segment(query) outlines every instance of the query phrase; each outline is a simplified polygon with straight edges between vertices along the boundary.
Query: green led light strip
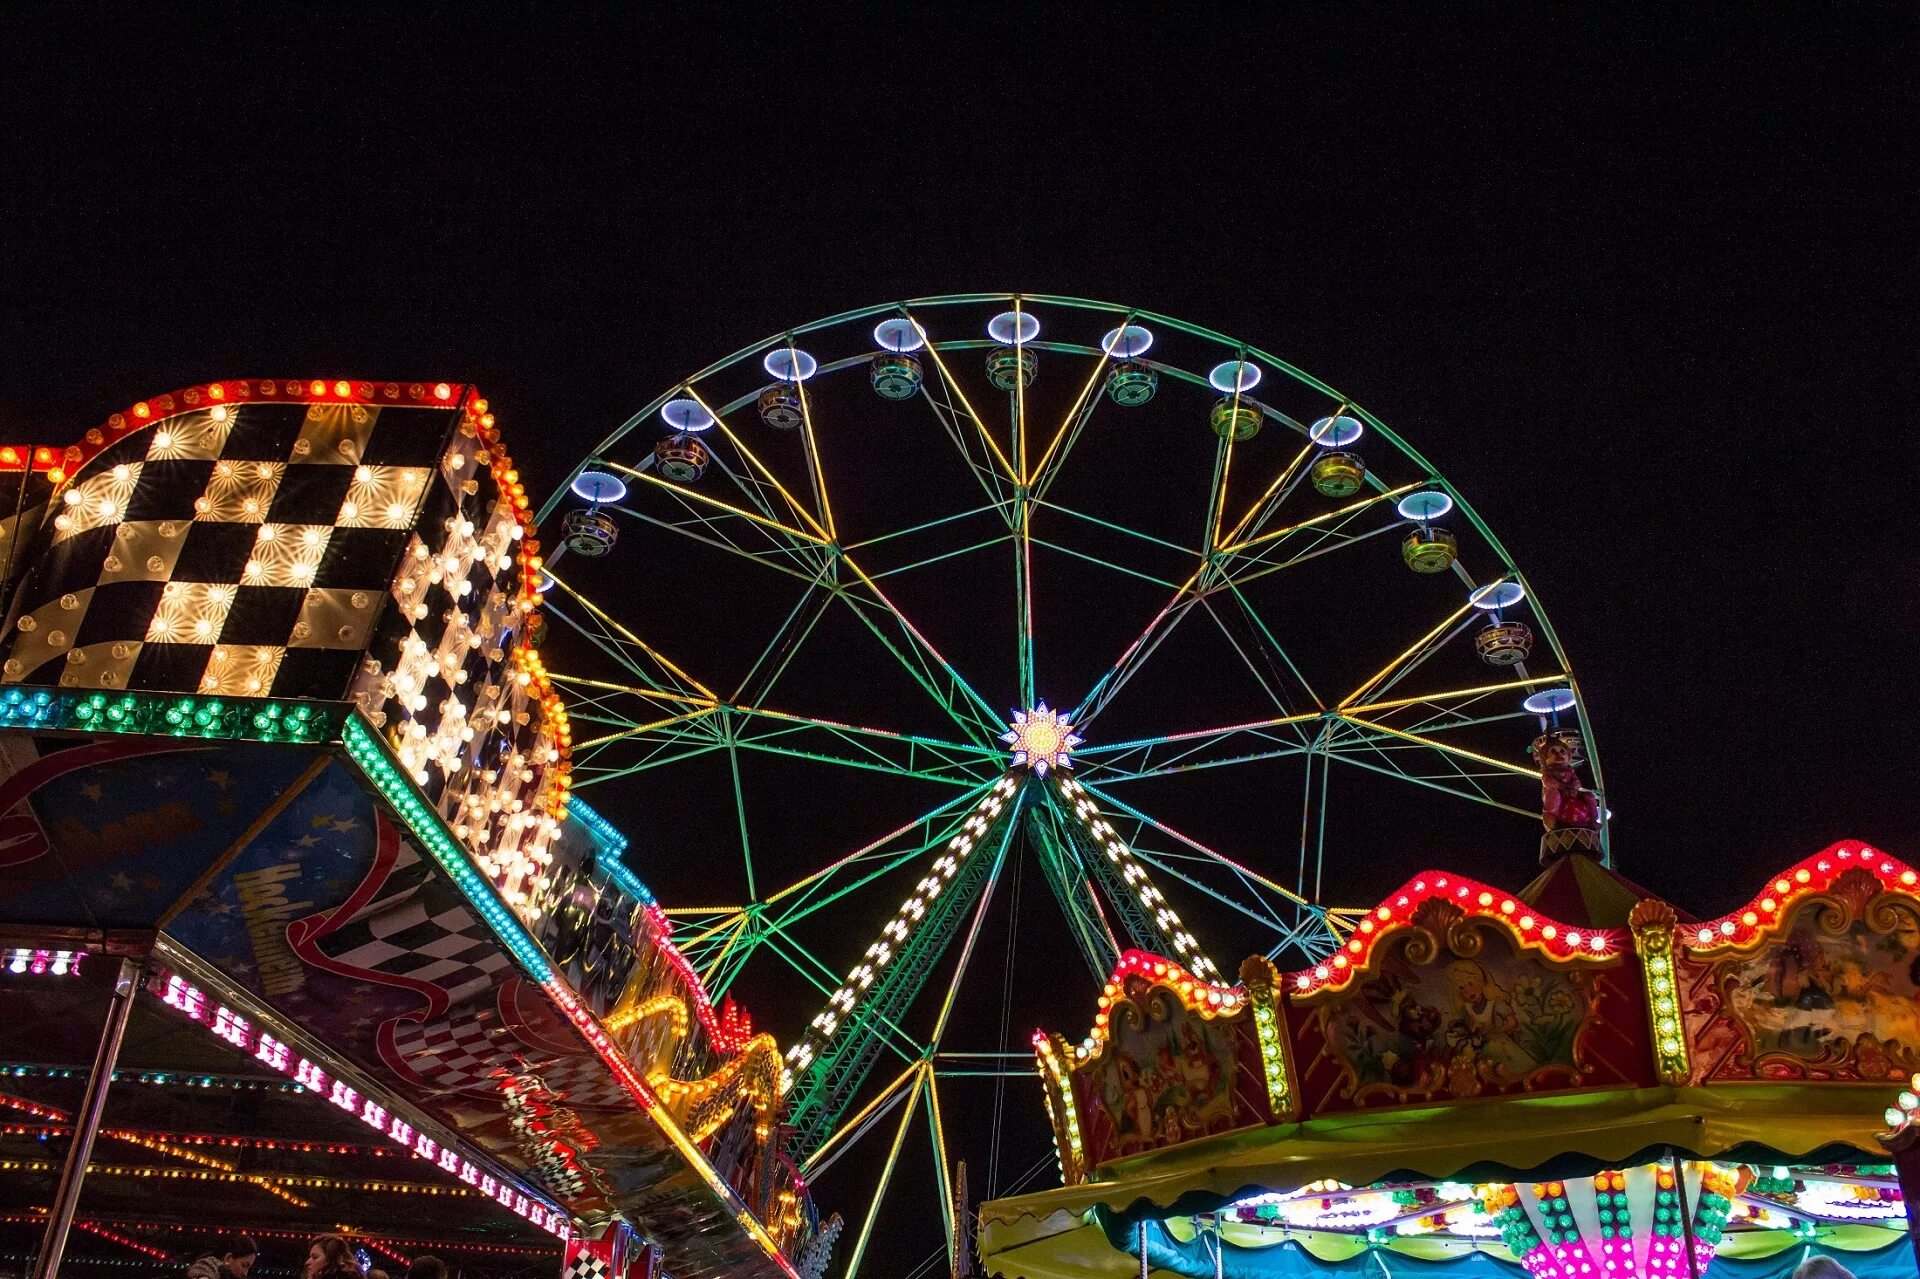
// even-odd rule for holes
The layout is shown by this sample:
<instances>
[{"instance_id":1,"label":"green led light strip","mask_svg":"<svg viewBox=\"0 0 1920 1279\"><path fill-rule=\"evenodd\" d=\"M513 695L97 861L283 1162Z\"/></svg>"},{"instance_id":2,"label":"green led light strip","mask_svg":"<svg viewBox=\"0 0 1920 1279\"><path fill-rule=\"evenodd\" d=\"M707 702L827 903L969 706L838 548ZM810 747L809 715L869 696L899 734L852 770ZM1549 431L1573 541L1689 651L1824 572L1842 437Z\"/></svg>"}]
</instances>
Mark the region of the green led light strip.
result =
<instances>
[{"instance_id":1,"label":"green led light strip","mask_svg":"<svg viewBox=\"0 0 1920 1279\"><path fill-rule=\"evenodd\" d=\"M1678 982L1673 953L1675 930L1671 913L1641 909L1648 904L1643 901L1634 911L1629 921L1640 962L1647 999L1655 1054L1662 1081L1675 1085L1688 1083L1691 1073L1690 1057L1678 1007Z\"/></svg>"},{"instance_id":2,"label":"green led light strip","mask_svg":"<svg viewBox=\"0 0 1920 1279\"><path fill-rule=\"evenodd\" d=\"M544 984L553 980L552 965L442 821L437 811L423 798L378 736L356 716L347 719L341 736L349 757L406 825L412 835L444 871L531 977Z\"/></svg>"},{"instance_id":3,"label":"green led light strip","mask_svg":"<svg viewBox=\"0 0 1920 1279\"><path fill-rule=\"evenodd\" d=\"M208 697L162 693L119 693L13 687L0 696L0 729L67 731L285 743L330 743L338 740L349 709L342 703L253 698Z\"/></svg>"},{"instance_id":4,"label":"green led light strip","mask_svg":"<svg viewBox=\"0 0 1920 1279\"><path fill-rule=\"evenodd\" d=\"M1270 960L1256 956L1243 962L1240 972L1241 982L1248 992L1263 1068L1264 1079L1271 1111L1276 1122L1288 1122L1296 1117L1290 1086L1285 1037L1280 1024L1277 992L1278 974Z\"/></svg>"}]
</instances>

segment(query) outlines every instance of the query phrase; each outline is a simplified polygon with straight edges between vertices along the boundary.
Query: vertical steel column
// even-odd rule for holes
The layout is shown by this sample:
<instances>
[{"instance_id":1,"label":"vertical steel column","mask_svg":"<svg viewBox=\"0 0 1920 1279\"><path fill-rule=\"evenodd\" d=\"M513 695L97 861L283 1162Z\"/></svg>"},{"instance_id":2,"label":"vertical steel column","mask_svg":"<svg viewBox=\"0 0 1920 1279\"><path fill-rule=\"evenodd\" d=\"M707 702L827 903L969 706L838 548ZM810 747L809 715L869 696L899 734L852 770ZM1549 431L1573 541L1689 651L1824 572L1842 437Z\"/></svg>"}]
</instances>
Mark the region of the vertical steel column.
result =
<instances>
[{"instance_id":1,"label":"vertical steel column","mask_svg":"<svg viewBox=\"0 0 1920 1279\"><path fill-rule=\"evenodd\" d=\"M1695 1239L1692 1227L1693 1208L1685 1184L1686 1171L1684 1166L1672 1149L1668 1148L1667 1159L1674 1172L1675 1187L1683 1234L1683 1245L1686 1250L1689 1279L1700 1279L1700 1270L1695 1248Z\"/></svg>"},{"instance_id":2,"label":"vertical steel column","mask_svg":"<svg viewBox=\"0 0 1920 1279\"><path fill-rule=\"evenodd\" d=\"M53 1279L58 1273L112 1079L119 1052L139 984L142 963L127 956L120 961L82 1105L74 1117L72 1137L33 1272L33 1279Z\"/></svg>"}]
</instances>

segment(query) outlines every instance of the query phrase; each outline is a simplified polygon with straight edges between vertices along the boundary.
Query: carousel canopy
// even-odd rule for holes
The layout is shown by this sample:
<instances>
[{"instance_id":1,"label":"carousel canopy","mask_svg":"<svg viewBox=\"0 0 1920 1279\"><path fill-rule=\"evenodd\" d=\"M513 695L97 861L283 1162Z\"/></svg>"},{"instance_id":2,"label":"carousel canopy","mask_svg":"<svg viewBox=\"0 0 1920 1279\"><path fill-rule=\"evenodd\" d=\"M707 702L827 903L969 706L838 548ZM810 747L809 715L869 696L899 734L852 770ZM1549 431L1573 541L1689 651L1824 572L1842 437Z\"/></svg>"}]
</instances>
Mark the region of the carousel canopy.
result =
<instances>
[{"instance_id":1,"label":"carousel canopy","mask_svg":"<svg viewBox=\"0 0 1920 1279\"><path fill-rule=\"evenodd\" d=\"M989 1271L1014 1277L1137 1272L1139 1254L1172 1273L1286 1274L1385 1248L1467 1275L1524 1268L1539 1279L1668 1279L1746 1257L1760 1275L1791 1246L1893 1251L1911 1274L1902 1191L1882 1136L1890 1103L1911 1109L1901 1085L1920 1065L1920 873L1874 848L1847 840L1769 878L1746 906L1716 920L1694 921L1581 856L1563 859L1521 894L1430 871L1364 914L1334 956L1293 974L1251 958L1232 987L1201 981L1163 957L1132 952L1117 966L1083 1040L1036 1034L1036 1054L1066 1185L983 1205L980 1244ZM1547 913L1545 902L1577 899L1578 921Z\"/></svg>"}]
</instances>

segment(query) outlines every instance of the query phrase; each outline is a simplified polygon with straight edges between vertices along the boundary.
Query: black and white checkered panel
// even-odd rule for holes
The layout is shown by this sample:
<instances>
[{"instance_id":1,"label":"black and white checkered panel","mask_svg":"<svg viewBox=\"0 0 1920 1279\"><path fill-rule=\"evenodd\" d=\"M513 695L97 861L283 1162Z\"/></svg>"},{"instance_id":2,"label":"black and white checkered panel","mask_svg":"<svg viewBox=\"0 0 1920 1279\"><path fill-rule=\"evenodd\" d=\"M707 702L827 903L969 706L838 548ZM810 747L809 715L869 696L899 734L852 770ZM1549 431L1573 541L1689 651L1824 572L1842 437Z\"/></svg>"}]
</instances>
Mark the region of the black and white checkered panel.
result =
<instances>
[{"instance_id":1,"label":"black and white checkered panel","mask_svg":"<svg viewBox=\"0 0 1920 1279\"><path fill-rule=\"evenodd\" d=\"M43 550L24 581L9 633L0 642L0 682L250 696L342 698L352 680L454 424L458 409L352 404L249 403L212 405L168 417L117 442L90 460L55 503Z\"/></svg>"},{"instance_id":2,"label":"black and white checkered panel","mask_svg":"<svg viewBox=\"0 0 1920 1279\"><path fill-rule=\"evenodd\" d=\"M526 905L519 886L544 853L553 823L538 821L536 797L552 745L539 730L541 719L519 674L513 651L524 639L519 548L522 531L511 504L500 487L484 442L470 420L463 421L430 481L422 511L391 586L392 602L367 653L353 696L372 722L384 732L405 767L516 907Z\"/></svg>"}]
</instances>

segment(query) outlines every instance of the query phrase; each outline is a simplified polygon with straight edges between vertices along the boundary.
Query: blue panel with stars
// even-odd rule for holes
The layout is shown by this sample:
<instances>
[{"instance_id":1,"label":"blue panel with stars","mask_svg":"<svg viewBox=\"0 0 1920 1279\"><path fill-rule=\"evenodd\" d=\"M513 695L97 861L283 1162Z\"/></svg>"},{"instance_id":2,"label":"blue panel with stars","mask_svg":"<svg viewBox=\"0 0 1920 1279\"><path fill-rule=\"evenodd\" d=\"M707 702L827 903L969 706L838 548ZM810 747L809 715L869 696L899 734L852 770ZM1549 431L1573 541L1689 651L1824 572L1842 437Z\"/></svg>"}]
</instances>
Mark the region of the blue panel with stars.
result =
<instances>
[{"instance_id":1,"label":"blue panel with stars","mask_svg":"<svg viewBox=\"0 0 1920 1279\"><path fill-rule=\"evenodd\" d=\"M163 739L104 739L86 742L8 736L0 780L0 922L61 924L111 928L150 928L212 862L239 840L266 807L297 781L317 753L306 749Z\"/></svg>"}]
</instances>

